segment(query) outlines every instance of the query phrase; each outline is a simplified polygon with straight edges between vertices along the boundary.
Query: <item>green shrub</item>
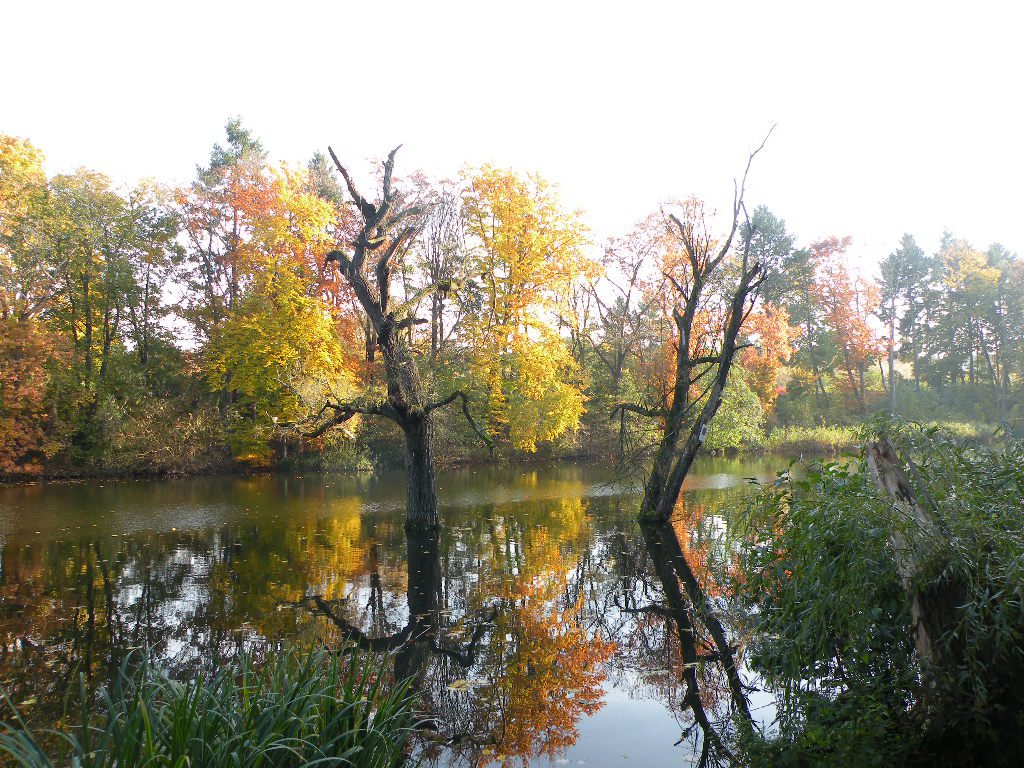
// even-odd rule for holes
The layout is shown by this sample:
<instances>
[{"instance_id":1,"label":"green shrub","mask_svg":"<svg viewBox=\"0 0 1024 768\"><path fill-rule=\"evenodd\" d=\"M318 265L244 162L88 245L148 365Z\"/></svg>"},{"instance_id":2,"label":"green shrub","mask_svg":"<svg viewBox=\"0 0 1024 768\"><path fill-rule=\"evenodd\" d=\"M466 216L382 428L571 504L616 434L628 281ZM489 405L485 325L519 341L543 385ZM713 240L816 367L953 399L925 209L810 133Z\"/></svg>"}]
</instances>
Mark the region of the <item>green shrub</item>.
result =
<instances>
[{"instance_id":1,"label":"green shrub","mask_svg":"<svg viewBox=\"0 0 1024 768\"><path fill-rule=\"evenodd\" d=\"M938 431L884 423L883 428L906 461L917 498L934 507L942 531L941 540L926 539L880 494L863 461L847 464L820 462L803 467L800 477L786 473L761 493L744 522L741 577L733 585L748 626L752 663L779 697L778 736L746 745L755 763L774 765L834 765L925 764L940 757L950 764L1015 764L1022 742L1024 689L1024 448L1017 443L1000 452ZM908 595L897 567L892 534L898 529L925 554L911 590L945 584L963 585L966 598L957 606L949 632L938 641L940 663L923 666L913 647ZM876 422L861 437L869 440Z\"/></svg>"},{"instance_id":2,"label":"green shrub","mask_svg":"<svg viewBox=\"0 0 1024 768\"><path fill-rule=\"evenodd\" d=\"M759 398L740 375L730 380L724 391L722 403L717 413L711 423L705 446L709 451L744 450L756 449L764 443L764 431L765 415Z\"/></svg>"},{"instance_id":3,"label":"green shrub","mask_svg":"<svg viewBox=\"0 0 1024 768\"><path fill-rule=\"evenodd\" d=\"M893 734L881 725L899 719L905 711L917 674L909 643L909 617L898 572L888 551L886 511L862 465L827 462L806 466L802 480L786 473L759 497L756 515L749 517L751 541L744 555L744 582L737 585L752 630L751 659L769 687L779 692L780 737L772 743L748 747L765 758L765 764L796 764L849 766L874 765L876 755L888 755L894 747Z\"/></svg>"}]
</instances>

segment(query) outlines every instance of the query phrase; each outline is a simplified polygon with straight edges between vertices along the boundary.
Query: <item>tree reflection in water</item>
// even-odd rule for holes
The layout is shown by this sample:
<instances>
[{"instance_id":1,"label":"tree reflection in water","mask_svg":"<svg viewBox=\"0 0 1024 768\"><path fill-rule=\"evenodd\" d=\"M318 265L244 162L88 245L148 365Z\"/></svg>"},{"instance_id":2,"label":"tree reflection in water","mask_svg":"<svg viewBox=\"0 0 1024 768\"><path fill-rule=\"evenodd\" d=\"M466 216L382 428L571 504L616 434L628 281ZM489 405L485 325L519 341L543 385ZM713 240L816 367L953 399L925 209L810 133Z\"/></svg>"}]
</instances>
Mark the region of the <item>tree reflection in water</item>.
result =
<instances>
[{"instance_id":1,"label":"tree reflection in water","mask_svg":"<svg viewBox=\"0 0 1024 768\"><path fill-rule=\"evenodd\" d=\"M728 758L730 714L746 719L743 683L734 662L730 636L714 614L721 595L706 574L707 545L691 536L707 497L690 497L684 527L641 529L634 522L636 498L628 489L600 489L573 467L544 472L464 473L445 493L458 502L445 511L446 526L438 533L408 536L372 485L339 492L325 481L263 478L128 484L115 488L0 489L0 673L14 701L37 701L25 713L43 728L59 718L68 686L80 673L100 684L133 648L152 645L165 664L184 675L215 667L238 650L268 648L284 642L353 644L392 655L396 676L414 678L433 729L424 734L423 752L429 763L464 765L586 757L594 764L593 737L605 735L624 751L657 753L649 764L673 762L684 747L708 761ZM688 734L679 751L670 749L682 730ZM645 713L641 725L627 724L634 711Z\"/></svg>"},{"instance_id":2,"label":"tree reflection in water","mask_svg":"<svg viewBox=\"0 0 1024 768\"><path fill-rule=\"evenodd\" d=\"M644 670L660 665L682 685L679 693L670 684L661 690L681 708L682 740L692 741L701 766L734 759L724 735L736 720L749 726L752 720L732 641L705 589L709 576L691 569L692 560L706 567L708 552L683 547L671 524L641 526L643 546L639 551L627 530L617 527L600 548L588 547L573 565L543 528L518 541L526 570L518 574L515 567L499 576L497 584L481 583L482 593L491 596L488 606L459 617L446 607L446 588L437 533L407 533L407 621L400 630L386 635L365 632L345 616L353 607L351 599L330 601L313 594L307 602L339 630L342 637L366 651L393 653L395 677L414 681L437 736L432 742L474 765L513 757L556 756L577 741L579 719L602 708L607 668L632 664ZM362 619L373 625L381 601L373 586ZM370 585L380 584L379 574L370 573ZM446 586L461 587L457 573ZM425 756L438 757L438 748L430 748ZM647 597L643 604L636 602L638 591Z\"/></svg>"},{"instance_id":3,"label":"tree reflection in water","mask_svg":"<svg viewBox=\"0 0 1024 768\"><path fill-rule=\"evenodd\" d=\"M552 539L546 529L535 526L516 539L514 549L492 537L490 550L511 566L506 570L483 570L473 602L486 595L486 605L456 614L445 600L465 587L460 574L446 582L442 575L438 533L407 532L407 619L401 630L381 636L363 631L345 615L353 609L371 623L378 603L373 597L362 610L349 599L331 601L312 594L307 602L339 631L342 638L367 651L393 653L395 678L411 680L421 695L421 705L437 735L424 757L438 757L443 745L451 756L475 763L558 754L577 740L579 718L596 712L603 704L604 663L608 662L616 646L583 629L585 590L573 590L569 583L583 583L567 575L561 540ZM586 526L586 509L581 502L558 502L560 519ZM504 526L494 526L490 532L495 537ZM372 573L371 584L380 582Z\"/></svg>"},{"instance_id":4,"label":"tree reflection in water","mask_svg":"<svg viewBox=\"0 0 1024 768\"><path fill-rule=\"evenodd\" d=\"M641 525L647 553L663 592L663 601L625 610L639 613L650 612L661 616L675 628L681 653L681 677L684 687L681 705L692 713L694 725L684 731L682 739L686 739L698 727L702 735L698 765L702 766L725 759L731 762L734 758L719 730L730 723L726 721L714 723L708 713L710 704L721 694L721 683L715 677L724 675L731 700L730 721L735 714L744 725L753 725L744 684L737 668L734 649L715 609L688 563L674 528L669 524ZM702 677L706 687L702 693Z\"/></svg>"}]
</instances>

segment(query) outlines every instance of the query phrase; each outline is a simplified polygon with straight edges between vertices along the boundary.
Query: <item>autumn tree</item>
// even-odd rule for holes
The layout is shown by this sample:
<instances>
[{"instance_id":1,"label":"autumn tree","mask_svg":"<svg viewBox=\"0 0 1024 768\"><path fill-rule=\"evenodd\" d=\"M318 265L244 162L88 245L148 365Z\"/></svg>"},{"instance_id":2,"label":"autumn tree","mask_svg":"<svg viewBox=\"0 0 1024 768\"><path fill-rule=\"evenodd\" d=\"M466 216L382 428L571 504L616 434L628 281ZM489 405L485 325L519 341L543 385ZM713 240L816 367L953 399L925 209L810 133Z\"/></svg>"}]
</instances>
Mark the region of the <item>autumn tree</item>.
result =
<instances>
[{"instance_id":1,"label":"autumn tree","mask_svg":"<svg viewBox=\"0 0 1024 768\"><path fill-rule=\"evenodd\" d=\"M552 187L538 176L523 178L509 171L486 167L469 176L463 202L467 229L472 241L472 273L480 279L471 286L480 295L481 306L473 319L467 322L463 335L469 345L471 370L486 392L490 431L506 438L516 448L533 452L539 442L552 440L575 428L584 410L584 397L578 384L579 368L554 324L573 285L593 267L583 254L585 231L576 213L562 210Z\"/></svg>"},{"instance_id":2,"label":"autumn tree","mask_svg":"<svg viewBox=\"0 0 1024 768\"><path fill-rule=\"evenodd\" d=\"M765 413L771 413L779 393L779 377L785 365L792 359L795 341L804 333L801 328L791 324L789 314L785 308L766 303L762 307L751 313L743 329L743 334L751 344L741 352L740 362L746 374L746 382L757 396Z\"/></svg>"},{"instance_id":3,"label":"autumn tree","mask_svg":"<svg viewBox=\"0 0 1024 768\"><path fill-rule=\"evenodd\" d=\"M45 363L54 355L54 339L40 319L59 289L46 236L48 187L42 166L43 154L26 140L0 134L0 472L36 474L41 471L45 450L47 414L46 391L49 378Z\"/></svg>"},{"instance_id":4,"label":"autumn tree","mask_svg":"<svg viewBox=\"0 0 1024 768\"><path fill-rule=\"evenodd\" d=\"M247 249L255 222L263 217L273 196L272 182L267 172L266 153L259 141L234 118L226 126L227 146L215 144L207 166L198 168L196 178L189 188L178 191L178 207L187 244L187 254L182 275L186 292L181 314L192 324L202 343L211 339L242 297L245 284L252 271L251 250ZM225 406L230 386L230 371L223 382Z\"/></svg>"},{"instance_id":5,"label":"autumn tree","mask_svg":"<svg viewBox=\"0 0 1024 768\"><path fill-rule=\"evenodd\" d=\"M767 274L761 292L761 306L749 315L741 333L753 344L742 351L740 361L746 373L746 381L757 395L766 414L772 412L779 390L779 376L782 369L793 357L795 343L804 333L802 326L792 324L788 306L799 300L807 278L803 268L804 261L795 251L795 237L787 231L785 221L777 217L764 206L759 206L742 226L741 237L751 241L751 248L764 261L778 266Z\"/></svg>"},{"instance_id":6,"label":"autumn tree","mask_svg":"<svg viewBox=\"0 0 1024 768\"><path fill-rule=\"evenodd\" d=\"M43 155L30 141L0 133L0 319L24 323L38 318L47 307L59 289L54 262L55 255L48 234L47 226L49 222L48 183L43 167Z\"/></svg>"},{"instance_id":7,"label":"autumn tree","mask_svg":"<svg viewBox=\"0 0 1024 768\"><path fill-rule=\"evenodd\" d=\"M867 412L867 400L865 386L866 367L877 358L880 352L880 343L869 319L876 310L880 299L877 285L849 268L845 253L852 241L849 237L842 238L830 237L811 244L811 251L817 270L816 285L817 297L822 307L825 321L836 339L851 392L865 416Z\"/></svg>"},{"instance_id":8,"label":"autumn tree","mask_svg":"<svg viewBox=\"0 0 1024 768\"><path fill-rule=\"evenodd\" d=\"M329 229L336 212L331 202L317 194L316 181L310 174L283 167L268 171L268 187L259 216L250 219L248 237L242 247L247 267L245 283L206 347L207 366L206 375L215 389L230 377L235 399L231 440L236 457L259 465L269 461L268 440L274 435L276 422L291 422L303 417L305 403L322 401L326 397L350 397L355 385L348 354L341 345L332 305L324 301L319 285L318 255L334 243Z\"/></svg>"}]
</instances>

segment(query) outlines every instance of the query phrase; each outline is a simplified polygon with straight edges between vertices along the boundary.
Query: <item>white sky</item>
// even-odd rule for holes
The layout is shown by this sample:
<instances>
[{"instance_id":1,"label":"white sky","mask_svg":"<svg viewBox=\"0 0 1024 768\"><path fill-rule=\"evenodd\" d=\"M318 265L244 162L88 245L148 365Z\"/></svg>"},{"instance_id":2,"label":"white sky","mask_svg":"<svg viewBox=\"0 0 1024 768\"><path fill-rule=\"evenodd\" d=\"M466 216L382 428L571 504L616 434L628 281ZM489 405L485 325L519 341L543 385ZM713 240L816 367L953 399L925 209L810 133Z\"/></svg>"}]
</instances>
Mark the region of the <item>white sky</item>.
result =
<instances>
[{"instance_id":1,"label":"white sky","mask_svg":"<svg viewBox=\"0 0 1024 768\"><path fill-rule=\"evenodd\" d=\"M1016 3L642 2L373 2L78 2L0 1L0 131L28 137L46 153L51 173L88 165L124 182L148 175L167 182L186 182L222 135L227 118L238 113L276 158L300 162L329 143L355 166L404 142L398 168L452 176L466 163L488 162L539 172L561 185L564 202L586 210L596 239L623 232L666 196L699 195L723 209L731 200L731 179L773 123L778 127L752 172L749 201L767 204L805 242L824 235L854 235L858 258L878 259L908 230L930 252L944 227L982 247L995 240L1024 253L1021 32L1024 13Z\"/></svg>"}]
</instances>

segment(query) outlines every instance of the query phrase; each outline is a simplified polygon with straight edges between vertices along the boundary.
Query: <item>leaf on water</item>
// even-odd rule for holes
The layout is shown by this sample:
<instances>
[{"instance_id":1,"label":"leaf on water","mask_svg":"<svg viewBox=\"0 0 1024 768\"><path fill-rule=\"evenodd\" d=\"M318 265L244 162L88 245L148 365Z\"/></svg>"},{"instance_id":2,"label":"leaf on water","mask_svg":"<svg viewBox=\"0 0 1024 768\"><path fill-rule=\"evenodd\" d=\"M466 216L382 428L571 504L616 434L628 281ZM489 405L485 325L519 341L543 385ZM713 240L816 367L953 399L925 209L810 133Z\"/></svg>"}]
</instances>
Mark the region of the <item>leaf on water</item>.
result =
<instances>
[{"instance_id":1,"label":"leaf on water","mask_svg":"<svg viewBox=\"0 0 1024 768\"><path fill-rule=\"evenodd\" d=\"M474 688L486 685L486 680L478 678L474 678L472 679L465 679L455 680L447 686L449 690L458 691L468 691Z\"/></svg>"},{"instance_id":2,"label":"leaf on water","mask_svg":"<svg viewBox=\"0 0 1024 768\"><path fill-rule=\"evenodd\" d=\"M33 706L37 703L37 697L31 697L19 703L18 706L20 708L27 708Z\"/></svg>"}]
</instances>

